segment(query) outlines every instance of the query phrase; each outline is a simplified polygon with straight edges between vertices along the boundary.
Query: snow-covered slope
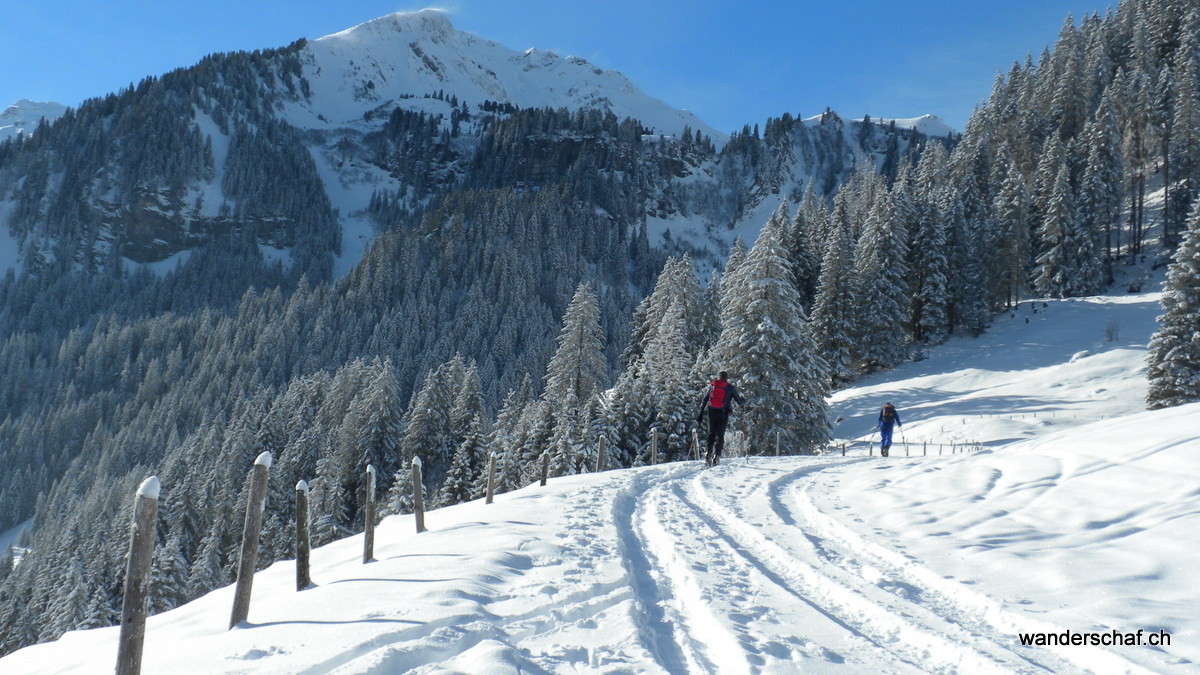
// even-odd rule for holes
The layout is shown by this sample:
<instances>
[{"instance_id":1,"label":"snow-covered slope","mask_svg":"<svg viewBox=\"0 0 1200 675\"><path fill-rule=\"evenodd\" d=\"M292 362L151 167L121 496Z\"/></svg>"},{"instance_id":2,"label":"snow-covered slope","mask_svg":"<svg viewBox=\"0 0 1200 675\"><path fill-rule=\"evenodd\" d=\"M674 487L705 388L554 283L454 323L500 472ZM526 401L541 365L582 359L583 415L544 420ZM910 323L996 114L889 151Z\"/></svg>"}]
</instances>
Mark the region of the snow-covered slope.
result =
<instances>
[{"instance_id":1,"label":"snow-covered slope","mask_svg":"<svg viewBox=\"0 0 1200 675\"><path fill-rule=\"evenodd\" d=\"M299 107L313 117L293 116L294 123L310 126L358 124L368 112L400 106L416 109L428 104L422 97L439 91L475 106L489 100L525 108L610 109L618 118L634 117L660 133L680 135L685 125L709 135L719 143L726 136L687 111L676 109L648 95L617 71L599 69L579 57L560 57L552 52L530 49L522 53L455 28L443 12L429 9L416 12L391 14L309 42L303 54L304 74L314 92L311 101Z\"/></svg>"},{"instance_id":2,"label":"snow-covered slope","mask_svg":"<svg viewBox=\"0 0 1200 675\"><path fill-rule=\"evenodd\" d=\"M22 99L0 112L0 142L21 134L30 134L35 130L40 120L44 118L47 122L52 123L66 112L67 106L52 102L38 102Z\"/></svg>"},{"instance_id":3,"label":"snow-covered slope","mask_svg":"<svg viewBox=\"0 0 1200 675\"><path fill-rule=\"evenodd\" d=\"M496 504L469 503L427 513L429 532L414 535L411 515L386 518L377 533L376 561L361 563L361 534L314 551L314 588L296 592L293 562L279 562L256 576L249 622L226 631L233 593L229 587L149 620L145 672L206 673L571 672L1194 672L1200 665L1200 581L1198 432L1199 404L1152 412L1142 411L1144 350L1158 312L1156 293L1028 304L977 340L956 340L916 362L839 392L835 398L845 442L854 442L846 456L729 459L712 471L691 462L564 478L499 496ZM30 673L102 672L112 666L118 628L76 632L0 659L0 671ZM1022 647L1018 632L1125 634L1169 632L1170 646ZM868 457L865 441L873 412L886 399L898 404L906 426L891 458ZM951 455L949 446L970 441L983 450Z\"/></svg>"}]
</instances>

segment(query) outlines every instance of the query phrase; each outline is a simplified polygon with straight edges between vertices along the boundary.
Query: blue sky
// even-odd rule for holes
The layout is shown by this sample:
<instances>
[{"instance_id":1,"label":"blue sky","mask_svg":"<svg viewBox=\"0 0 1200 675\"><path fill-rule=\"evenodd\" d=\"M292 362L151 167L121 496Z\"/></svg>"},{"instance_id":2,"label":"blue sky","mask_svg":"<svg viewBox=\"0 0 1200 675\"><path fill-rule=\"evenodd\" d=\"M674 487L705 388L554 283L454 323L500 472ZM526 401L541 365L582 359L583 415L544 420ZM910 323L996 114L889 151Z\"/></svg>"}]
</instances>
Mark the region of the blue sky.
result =
<instances>
[{"instance_id":1,"label":"blue sky","mask_svg":"<svg viewBox=\"0 0 1200 675\"><path fill-rule=\"evenodd\" d=\"M607 0L603 2L564 2L560 0L449 0L435 6L446 10L455 26L515 49L535 47L583 57L598 66L622 71L649 94L692 111L717 128L729 131L787 112L807 118L829 106L846 116L912 117L931 112L961 130L974 105L988 95L996 72L1053 42L1067 14L1080 18L1107 6L1085 0L926 0L920 3L857 1L720 2L713 0ZM427 5L365 0L210 0L180 3L142 0L0 0L0 109L21 98L75 105L88 97L106 94L147 76L190 65L211 52L277 47L301 37L316 38L391 12L417 10Z\"/></svg>"}]
</instances>

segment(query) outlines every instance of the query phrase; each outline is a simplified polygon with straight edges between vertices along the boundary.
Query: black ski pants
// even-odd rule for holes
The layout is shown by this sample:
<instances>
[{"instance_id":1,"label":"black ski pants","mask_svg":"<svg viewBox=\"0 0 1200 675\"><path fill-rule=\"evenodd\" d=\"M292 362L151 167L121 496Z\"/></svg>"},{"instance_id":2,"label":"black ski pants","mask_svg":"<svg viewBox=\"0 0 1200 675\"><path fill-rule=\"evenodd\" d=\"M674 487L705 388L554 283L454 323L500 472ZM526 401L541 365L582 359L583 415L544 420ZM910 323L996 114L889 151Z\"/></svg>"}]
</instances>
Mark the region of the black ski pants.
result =
<instances>
[{"instance_id":1,"label":"black ski pants","mask_svg":"<svg viewBox=\"0 0 1200 675\"><path fill-rule=\"evenodd\" d=\"M708 433L706 441L706 457L713 458L720 458L723 450L725 433L729 416L728 408L710 408L708 410Z\"/></svg>"}]
</instances>

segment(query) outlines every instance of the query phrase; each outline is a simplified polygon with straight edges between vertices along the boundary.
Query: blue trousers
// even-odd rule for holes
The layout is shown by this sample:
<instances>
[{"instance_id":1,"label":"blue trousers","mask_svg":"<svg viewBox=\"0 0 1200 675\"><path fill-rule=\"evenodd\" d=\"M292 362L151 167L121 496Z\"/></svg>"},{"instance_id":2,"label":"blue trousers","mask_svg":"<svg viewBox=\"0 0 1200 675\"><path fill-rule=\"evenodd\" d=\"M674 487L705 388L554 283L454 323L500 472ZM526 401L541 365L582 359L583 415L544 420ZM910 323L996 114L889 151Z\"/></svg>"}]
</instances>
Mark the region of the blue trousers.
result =
<instances>
[{"instance_id":1,"label":"blue trousers","mask_svg":"<svg viewBox=\"0 0 1200 675\"><path fill-rule=\"evenodd\" d=\"M884 424L880 424L881 445L881 449L884 450L890 449L892 444L893 428L894 425Z\"/></svg>"}]
</instances>

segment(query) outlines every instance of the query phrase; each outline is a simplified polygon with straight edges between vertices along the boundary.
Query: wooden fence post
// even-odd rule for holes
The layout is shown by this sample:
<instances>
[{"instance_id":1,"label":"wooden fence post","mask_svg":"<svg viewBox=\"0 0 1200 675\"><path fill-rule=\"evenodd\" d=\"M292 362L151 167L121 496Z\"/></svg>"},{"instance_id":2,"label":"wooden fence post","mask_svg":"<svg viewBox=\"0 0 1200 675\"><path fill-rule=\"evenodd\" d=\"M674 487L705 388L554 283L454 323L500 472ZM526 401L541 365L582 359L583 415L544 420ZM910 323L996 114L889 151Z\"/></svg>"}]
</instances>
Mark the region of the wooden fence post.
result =
<instances>
[{"instance_id":1,"label":"wooden fence post","mask_svg":"<svg viewBox=\"0 0 1200 675\"><path fill-rule=\"evenodd\" d=\"M364 540L363 563L366 564L374 559L376 504L375 500L376 482L376 472L373 465L368 464L366 471L367 475L364 499Z\"/></svg>"},{"instance_id":2,"label":"wooden fence post","mask_svg":"<svg viewBox=\"0 0 1200 675\"><path fill-rule=\"evenodd\" d=\"M927 456L927 449L928 443L927 441L923 441L923 456Z\"/></svg>"},{"instance_id":3,"label":"wooden fence post","mask_svg":"<svg viewBox=\"0 0 1200 675\"><path fill-rule=\"evenodd\" d=\"M136 675L140 674L145 632L146 610L145 603L156 535L156 519L161 484L156 476L151 476L142 482L136 494L127 563L116 671L117 675Z\"/></svg>"},{"instance_id":4,"label":"wooden fence post","mask_svg":"<svg viewBox=\"0 0 1200 675\"><path fill-rule=\"evenodd\" d=\"M543 452L540 479L540 485L544 487L547 485L549 470L549 451L547 450Z\"/></svg>"},{"instance_id":5,"label":"wooden fence post","mask_svg":"<svg viewBox=\"0 0 1200 675\"><path fill-rule=\"evenodd\" d=\"M310 561L311 541L309 525L309 487L306 481L300 479L295 488L295 519L296 541L296 575L297 591L304 590L311 586L310 567Z\"/></svg>"},{"instance_id":6,"label":"wooden fence post","mask_svg":"<svg viewBox=\"0 0 1200 675\"><path fill-rule=\"evenodd\" d=\"M657 465L658 445L658 428L656 427L652 429L651 450L651 465Z\"/></svg>"},{"instance_id":7,"label":"wooden fence post","mask_svg":"<svg viewBox=\"0 0 1200 675\"><path fill-rule=\"evenodd\" d=\"M775 456L777 457L781 456L781 431L777 430L776 439L775 452Z\"/></svg>"},{"instance_id":8,"label":"wooden fence post","mask_svg":"<svg viewBox=\"0 0 1200 675\"><path fill-rule=\"evenodd\" d=\"M600 472L604 470L606 449L606 436L600 436L598 440L598 452L595 470L596 472Z\"/></svg>"},{"instance_id":9,"label":"wooden fence post","mask_svg":"<svg viewBox=\"0 0 1200 675\"><path fill-rule=\"evenodd\" d=\"M422 478L422 463L419 457L414 456L412 463L411 474L411 478L413 486L413 501L416 531L418 534L426 531L424 519L423 487Z\"/></svg>"},{"instance_id":10,"label":"wooden fence post","mask_svg":"<svg viewBox=\"0 0 1200 675\"><path fill-rule=\"evenodd\" d=\"M844 458L846 451L846 444L842 442L841 449L841 454Z\"/></svg>"},{"instance_id":11,"label":"wooden fence post","mask_svg":"<svg viewBox=\"0 0 1200 675\"><path fill-rule=\"evenodd\" d=\"M691 449L690 458L700 459L700 453L697 430L693 429L691 434L692 438L692 445Z\"/></svg>"},{"instance_id":12,"label":"wooden fence post","mask_svg":"<svg viewBox=\"0 0 1200 675\"><path fill-rule=\"evenodd\" d=\"M496 459L495 452L489 452L485 501L486 504L492 504L494 500L496 469Z\"/></svg>"},{"instance_id":13,"label":"wooden fence post","mask_svg":"<svg viewBox=\"0 0 1200 675\"><path fill-rule=\"evenodd\" d=\"M268 472L273 459L269 452L263 452L256 458L252 473L252 482L247 505L239 563L234 602L229 628L233 628L247 619L257 558L259 540L266 497Z\"/></svg>"}]
</instances>

